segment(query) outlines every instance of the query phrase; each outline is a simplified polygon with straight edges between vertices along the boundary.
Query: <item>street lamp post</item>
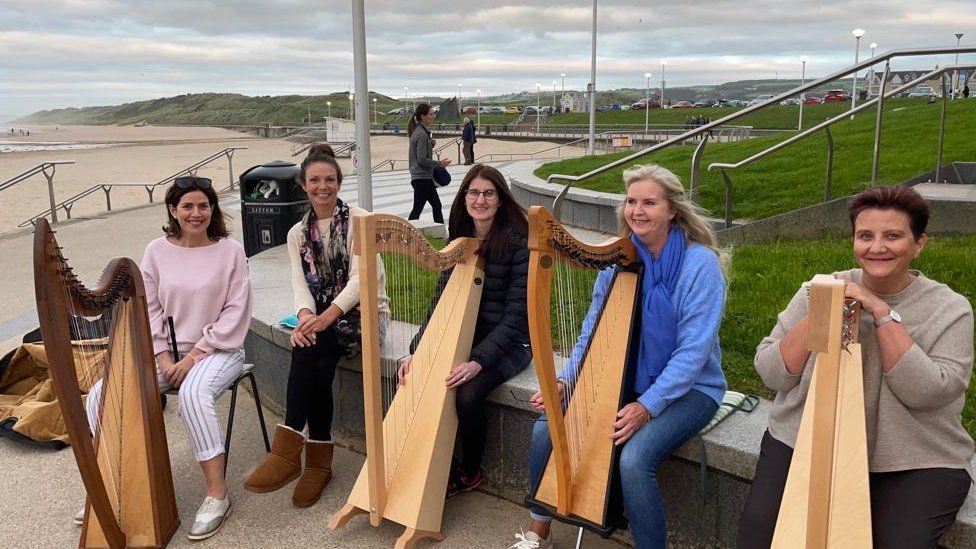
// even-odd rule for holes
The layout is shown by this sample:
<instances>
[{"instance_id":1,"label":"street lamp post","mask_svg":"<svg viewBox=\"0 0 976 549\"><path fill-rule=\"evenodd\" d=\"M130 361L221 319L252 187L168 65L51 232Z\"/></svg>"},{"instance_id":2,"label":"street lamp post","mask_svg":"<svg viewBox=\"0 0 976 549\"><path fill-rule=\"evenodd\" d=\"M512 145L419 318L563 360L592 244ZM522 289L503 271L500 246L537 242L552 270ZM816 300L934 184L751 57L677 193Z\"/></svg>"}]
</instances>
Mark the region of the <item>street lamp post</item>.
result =
<instances>
[{"instance_id":1,"label":"street lamp post","mask_svg":"<svg viewBox=\"0 0 976 549\"><path fill-rule=\"evenodd\" d=\"M852 31L852 34L856 40L854 65L856 65L859 61L859 39L867 32L861 28L857 28ZM853 77L851 104L852 111L856 106L857 88L858 72L855 70Z\"/></svg>"},{"instance_id":2,"label":"street lamp post","mask_svg":"<svg viewBox=\"0 0 976 549\"><path fill-rule=\"evenodd\" d=\"M553 113L555 112L556 108L556 85L557 83L554 79L552 83L553 89L553 98L552 109Z\"/></svg>"},{"instance_id":3,"label":"street lamp post","mask_svg":"<svg viewBox=\"0 0 976 549\"><path fill-rule=\"evenodd\" d=\"M800 93L800 100L798 120L798 131L802 131L803 111L805 100L805 91ZM805 85L805 66L808 60L807 56L801 56L801 86Z\"/></svg>"},{"instance_id":4,"label":"street lamp post","mask_svg":"<svg viewBox=\"0 0 976 549\"><path fill-rule=\"evenodd\" d=\"M354 106L354 96L353 92L348 94L349 106L349 119L353 121L355 120L355 114L353 106Z\"/></svg>"},{"instance_id":5,"label":"street lamp post","mask_svg":"<svg viewBox=\"0 0 976 549\"><path fill-rule=\"evenodd\" d=\"M411 114L409 111L409 104L408 87L405 86L403 89L404 89L404 110L407 111L405 114Z\"/></svg>"},{"instance_id":6,"label":"street lamp post","mask_svg":"<svg viewBox=\"0 0 976 549\"><path fill-rule=\"evenodd\" d=\"M535 108L536 114L536 129L537 135L540 131L540 93L541 83L536 82L537 96L537 100Z\"/></svg>"},{"instance_id":7,"label":"street lamp post","mask_svg":"<svg viewBox=\"0 0 976 549\"><path fill-rule=\"evenodd\" d=\"M332 103L331 101L327 101L328 115L329 118L331 118L331 109Z\"/></svg>"},{"instance_id":8,"label":"street lamp post","mask_svg":"<svg viewBox=\"0 0 976 549\"><path fill-rule=\"evenodd\" d=\"M477 112L476 116L477 120L476 124L479 128L480 126L480 116L481 112L480 103L480 89L476 89L477 103Z\"/></svg>"},{"instance_id":9,"label":"street lamp post","mask_svg":"<svg viewBox=\"0 0 976 549\"><path fill-rule=\"evenodd\" d=\"M954 100L958 94L958 70L953 70L953 77L954 81L952 85L953 90L952 97ZM960 45L961 38L964 36L964 33L955 33L954 35L957 40L957 49ZM955 54L954 64L958 64L958 50Z\"/></svg>"},{"instance_id":10,"label":"street lamp post","mask_svg":"<svg viewBox=\"0 0 976 549\"><path fill-rule=\"evenodd\" d=\"M561 73L562 84L561 87L560 110L564 110L563 106L564 108L563 101L565 101L565 79L566 75L565 73Z\"/></svg>"},{"instance_id":11,"label":"street lamp post","mask_svg":"<svg viewBox=\"0 0 976 549\"><path fill-rule=\"evenodd\" d=\"M660 108L665 108L665 72L666 60L661 60L661 89L660 104Z\"/></svg>"},{"instance_id":12,"label":"street lamp post","mask_svg":"<svg viewBox=\"0 0 976 549\"><path fill-rule=\"evenodd\" d=\"M373 124L376 125L377 123L377 98L374 97L372 100L373 104Z\"/></svg>"},{"instance_id":13,"label":"street lamp post","mask_svg":"<svg viewBox=\"0 0 976 549\"><path fill-rule=\"evenodd\" d=\"M650 88L650 80L652 75L649 71L643 74L646 80L645 111L645 120L644 135L645 141L647 137L649 123L649 116L650 104L649 100Z\"/></svg>"},{"instance_id":14,"label":"street lamp post","mask_svg":"<svg viewBox=\"0 0 976 549\"><path fill-rule=\"evenodd\" d=\"M874 89L875 81L875 76L874 65L872 65L869 70L869 74L867 88L868 96L871 97L872 95L872 90ZM871 59L873 59L875 55L875 51L878 45L877 43L873 42L869 44L870 50ZM875 91L873 95L875 95L879 92Z\"/></svg>"},{"instance_id":15,"label":"street lamp post","mask_svg":"<svg viewBox=\"0 0 976 549\"><path fill-rule=\"evenodd\" d=\"M464 112L461 97L462 84L458 84L458 106L460 115L463 117Z\"/></svg>"}]
</instances>

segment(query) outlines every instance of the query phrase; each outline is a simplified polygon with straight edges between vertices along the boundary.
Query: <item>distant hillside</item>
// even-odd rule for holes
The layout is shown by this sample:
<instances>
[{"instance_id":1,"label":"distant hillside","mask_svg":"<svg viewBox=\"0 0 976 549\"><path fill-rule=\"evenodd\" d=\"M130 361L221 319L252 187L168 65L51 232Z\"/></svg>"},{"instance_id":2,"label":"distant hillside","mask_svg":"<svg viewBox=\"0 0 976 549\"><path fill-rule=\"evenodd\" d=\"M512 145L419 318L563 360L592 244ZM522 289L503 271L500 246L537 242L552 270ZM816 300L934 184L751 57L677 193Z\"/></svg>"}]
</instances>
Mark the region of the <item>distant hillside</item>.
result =
<instances>
[{"instance_id":1,"label":"distant hillside","mask_svg":"<svg viewBox=\"0 0 976 549\"><path fill-rule=\"evenodd\" d=\"M109 124L136 124L140 123L165 124L235 125L242 124L301 125L311 116L312 121L319 122L330 112L334 116L348 116L350 101L346 92L314 96L263 96L253 97L237 94L220 94L214 93L190 94L113 106L105 106L43 110L18 119L16 123L98 125ZM403 104L399 101L380 94L371 94L371 98L375 96L377 110L384 111Z\"/></svg>"},{"instance_id":2,"label":"distant hillside","mask_svg":"<svg viewBox=\"0 0 976 549\"><path fill-rule=\"evenodd\" d=\"M239 94L223 94L213 93L193 94L108 106L43 110L12 121L16 123L97 125L110 124L176 124L231 125L242 124L301 125L306 123L309 116L313 122L319 122L328 114L344 117L348 116L350 105L347 92L338 92L327 95L307 96L296 95L251 97ZM749 99L764 93L780 93L799 85L799 80L778 80L747 80L714 85L702 85L690 87L666 88L666 98L673 101L706 99ZM606 105L614 103L629 104L645 96L647 90L634 87L597 92L597 105ZM519 92L481 98L481 105L535 105L537 95L532 92ZM369 94L376 99L375 108L382 113L404 105L402 100L379 94ZM850 80L833 82L817 91L819 96L828 89L850 88ZM541 104L551 103L552 91L551 86L547 93L544 88L539 94ZM426 98L411 98L412 102L423 100L437 105L443 98L430 97ZM472 97L464 96L465 105L470 104ZM656 90L660 83L652 82L652 90Z\"/></svg>"}]
</instances>

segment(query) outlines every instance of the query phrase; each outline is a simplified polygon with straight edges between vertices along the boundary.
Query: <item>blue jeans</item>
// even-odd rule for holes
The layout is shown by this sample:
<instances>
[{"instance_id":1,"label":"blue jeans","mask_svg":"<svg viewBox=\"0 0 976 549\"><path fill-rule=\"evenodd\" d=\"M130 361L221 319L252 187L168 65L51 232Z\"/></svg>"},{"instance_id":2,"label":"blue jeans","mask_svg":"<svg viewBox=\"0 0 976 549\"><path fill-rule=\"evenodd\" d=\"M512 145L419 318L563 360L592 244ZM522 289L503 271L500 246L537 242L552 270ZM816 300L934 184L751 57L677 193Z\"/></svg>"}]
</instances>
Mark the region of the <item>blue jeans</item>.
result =
<instances>
[{"instance_id":1,"label":"blue jeans","mask_svg":"<svg viewBox=\"0 0 976 549\"><path fill-rule=\"evenodd\" d=\"M671 403L660 416L650 420L624 444L619 461L624 507L638 549L664 548L666 544L665 516L657 478L658 465L678 447L693 436L711 420L719 406L711 398L696 390L690 390L687 394ZM530 494L534 495L540 483L552 449L547 420L543 415L535 422L529 451ZM551 520L546 509L534 507L529 510L533 520Z\"/></svg>"}]
</instances>

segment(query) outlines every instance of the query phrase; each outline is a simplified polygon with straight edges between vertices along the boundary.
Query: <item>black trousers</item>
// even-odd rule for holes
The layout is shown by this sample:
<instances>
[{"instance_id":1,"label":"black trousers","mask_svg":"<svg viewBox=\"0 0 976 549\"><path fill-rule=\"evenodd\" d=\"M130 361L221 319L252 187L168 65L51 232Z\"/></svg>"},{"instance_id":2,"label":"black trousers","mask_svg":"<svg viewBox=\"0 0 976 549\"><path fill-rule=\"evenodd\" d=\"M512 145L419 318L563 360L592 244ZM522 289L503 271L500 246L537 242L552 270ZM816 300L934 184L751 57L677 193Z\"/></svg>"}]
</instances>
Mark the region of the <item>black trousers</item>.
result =
<instances>
[{"instance_id":1,"label":"black trousers","mask_svg":"<svg viewBox=\"0 0 976 549\"><path fill-rule=\"evenodd\" d=\"M444 223L441 201L437 193L437 189L436 185L432 179L415 179L410 182L413 189L413 205L410 213L408 217L409 220L419 219L421 213L426 203L430 203L433 210L433 219L435 223Z\"/></svg>"},{"instance_id":2,"label":"black trousers","mask_svg":"<svg viewBox=\"0 0 976 549\"><path fill-rule=\"evenodd\" d=\"M487 441L487 416L485 410L485 400L490 393L505 381L505 375L496 368L486 368L469 381L458 387L456 394L456 406L459 422L458 435L460 439L462 454L461 465L465 472L473 474L480 468Z\"/></svg>"},{"instance_id":3,"label":"black trousers","mask_svg":"<svg viewBox=\"0 0 976 549\"><path fill-rule=\"evenodd\" d=\"M309 439L323 441L331 440L331 429L333 414L333 393L332 386L338 361L346 349L338 342L334 328L330 327L316 335L316 344L306 347L296 347L292 349L289 375L288 380L285 425L297 431L302 431L307 423Z\"/></svg>"},{"instance_id":4,"label":"black trousers","mask_svg":"<svg viewBox=\"0 0 976 549\"><path fill-rule=\"evenodd\" d=\"M908 549L937 548L939 539L951 526L968 493L971 481L967 472L962 469L932 468L883 473L869 473L871 507L872 535L875 549ZM741 549L764 549L770 547L793 452L792 448L773 438L768 431L764 435L752 486L740 520L737 545Z\"/></svg>"},{"instance_id":5,"label":"black trousers","mask_svg":"<svg viewBox=\"0 0 976 549\"><path fill-rule=\"evenodd\" d=\"M469 165L473 164L474 160L474 153L473 149L474 143L472 142L464 142L463 147L464 161L465 165Z\"/></svg>"}]
</instances>

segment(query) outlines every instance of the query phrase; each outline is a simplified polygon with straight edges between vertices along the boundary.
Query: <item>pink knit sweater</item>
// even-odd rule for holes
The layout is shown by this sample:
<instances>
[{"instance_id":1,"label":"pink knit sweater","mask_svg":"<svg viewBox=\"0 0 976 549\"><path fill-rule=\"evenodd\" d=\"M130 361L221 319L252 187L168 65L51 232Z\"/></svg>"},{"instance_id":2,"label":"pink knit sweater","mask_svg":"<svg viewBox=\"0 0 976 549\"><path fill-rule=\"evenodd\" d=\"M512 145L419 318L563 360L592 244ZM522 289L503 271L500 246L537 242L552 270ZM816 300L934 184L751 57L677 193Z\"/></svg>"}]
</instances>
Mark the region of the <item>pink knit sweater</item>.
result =
<instances>
[{"instance_id":1,"label":"pink knit sweater","mask_svg":"<svg viewBox=\"0 0 976 549\"><path fill-rule=\"evenodd\" d=\"M250 324L252 300L246 257L241 244L231 238L224 238L208 246L192 248L181 247L162 237L152 241L147 247L141 263L141 268L145 284L150 325L152 331L154 355L171 349L167 317L172 316L175 322L177 345L182 355L194 347L208 353L218 350L234 350L242 347Z\"/></svg>"}]
</instances>

